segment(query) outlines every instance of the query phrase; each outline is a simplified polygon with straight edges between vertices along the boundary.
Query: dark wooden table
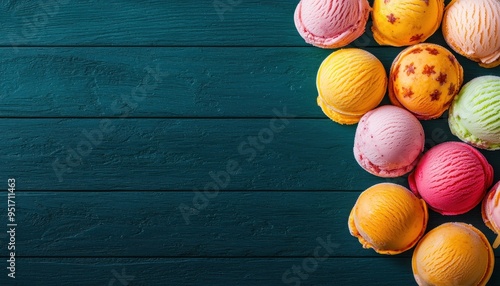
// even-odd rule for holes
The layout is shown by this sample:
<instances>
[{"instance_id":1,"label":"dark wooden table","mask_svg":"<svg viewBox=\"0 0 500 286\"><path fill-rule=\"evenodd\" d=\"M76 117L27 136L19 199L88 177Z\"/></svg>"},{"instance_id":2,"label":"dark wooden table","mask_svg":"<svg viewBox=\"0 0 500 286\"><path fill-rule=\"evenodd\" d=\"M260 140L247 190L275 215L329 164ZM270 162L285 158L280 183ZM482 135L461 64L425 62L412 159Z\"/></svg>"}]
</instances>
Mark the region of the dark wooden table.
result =
<instances>
[{"instance_id":1,"label":"dark wooden table","mask_svg":"<svg viewBox=\"0 0 500 286\"><path fill-rule=\"evenodd\" d=\"M307 46L294 28L293 14L297 1L217 0L211 1L143 0L112 0L104 1L62 0L21 1L5 0L1 4L0 73L0 172L4 185L1 195L0 229L1 285L415 285L411 270L411 251L395 256L382 256L363 248L348 232L347 217L360 192L378 182L395 182L407 186L406 178L384 179L370 175L358 166L352 154L355 126L341 126L327 119L316 104L315 76L321 61L333 51ZM8 242L7 181L10 177L16 180L15 245L16 279L7 277ZM450 133L445 115L440 119L422 122L426 132L426 149L444 141L459 140ZM363 48L378 56L388 70L393 59L402 48L379 47L368 32L349 46ZM431 211L429 229L447 221L463 221L479 227L492 242L494 234L484 226L478 208L465 215L446 218ZM500 73L500 68L486 70L458 55L464 69L466 82L477 76ZM500 151L484 153L496 170L495 181L500 180ZM439 30L428 42L446 45ZM489 285L500 284L500 271L497 267Z\"/></svg>"}]
</instances>

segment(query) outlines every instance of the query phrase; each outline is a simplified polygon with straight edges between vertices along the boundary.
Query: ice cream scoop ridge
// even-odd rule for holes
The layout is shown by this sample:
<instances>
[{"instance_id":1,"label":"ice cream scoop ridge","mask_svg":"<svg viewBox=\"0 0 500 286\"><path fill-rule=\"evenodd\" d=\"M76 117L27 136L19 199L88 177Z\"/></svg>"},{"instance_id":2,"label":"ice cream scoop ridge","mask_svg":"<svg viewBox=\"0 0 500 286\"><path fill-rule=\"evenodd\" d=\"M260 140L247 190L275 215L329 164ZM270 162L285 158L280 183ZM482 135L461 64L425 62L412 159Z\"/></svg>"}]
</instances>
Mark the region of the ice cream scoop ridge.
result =
<instances>
[{"instance_id":1,"label":"ice cream scoop ridge","mask_svg":"<svg viewBox=\"0 0 500 286\"><path fill-rule=\"evenodd\" d=\"M364 33L366 24L370 11L370 7L367 0L301 0L296 8L294 16L295 25L299 33L306 42L318 47L325 48L338 48L347 45L356 39Z\"/></svg>"},{"instance_id":2,"label":"ice cream scoop ridge","mask_svg":"<svg viewBox=\"0 0 500 286\"><path fill-rule=\"evenodd\" d=\"M454 97L459 91L463 81L463 69L452 53L443 47L435 44L423 43L411 46L402 51L394 60L391 67L389 81L389 98L392 104L406 109L413 113L418 119L426 120L440 117L448 108Z\"/></svg>"},{"instance_id":3,"label":"ice cream scoop ridge","mask_svg":"<svg viewBox=\"0 0 500 286\"><path fill-rule=\"evenodd\" d=\"M418 119L405 109L390 105L385 105L368 112L361 119L357 127L355 136L353 152L356 160L361 167L372 174L381 177L396 177L401 176L411 171L417 163L424 148L424 131Z\"/></svg>"},{"instance_id":4,"label":"ice cream scoop ridge","mask_svg":"<svg viewBox=\"0 0 500 286\"><path fill-rule=\"evenodd\" d=\"M444 4L444 0L395 0L391 1L385 0L374 0L372 15L373 23L372 29L374 38L380 45L403 46L411 45L423 42L433 34L439 27L443 16Z\"/></svg>"},{"instance_id":5,"label":"ice cream scoop ridge","mask_svg":"<svg viewBox=\"0 0 500 286\"><path fill-rule=\"evenodd\" d=\"M374 55L361 49L353 48L338 50L330 54L322 63L319 68L316 81L318 92L317 103L328 117L334 121L341 124L356 124L364 114L369 111L378 106L382 100L386 92L387 82L387 78L384 66Z\"/></svg>"},{"instance_id":6,"label":"ice cream scoop ridge","mask_svg":"<svg viewBox=\"0 0 500 286\"><path fill-rule=\"evenodd\" d=\"M380 183L369 188L360 194L350 214L348 224L351 235L357 238L364 248L373 248L377 253L384 254L397 254L412 248L424 234L428 220L428 213L426 203L419 199L408 190L402 186L390 183Z\"/></svg>"},{"instance_id":7,"label":"ice cream scoop ridge","mask_svg":"<svg viewBox=\"0 0 500 286\"><path fill-rule=\"evenodd\" d=\"M480 203L493 180L493 169L486 159L478 150L471 146L461 142L445 142L433 147L422 156L414 171L408 177L410 188L415 194L425 200L430 208L444 215L454 215L466 213Z\"/></svg>"},{"instance_id":8,"label":"ice cream scoop ridge","mask_svg":"<svg viewBox=\"0 0 500 286\"><path fill-rule=\"evenodd\" d=\"M486 225L498 235L494 243L493 242L493 247L496 248L500 245L500 180L492 188L488 193L484 199L482 205L482 218Z\"/></svg>"},{"instance_id":9,"label":"ice cream scoop ridge","mask_svg":"<svg viewBox=\"0 0 500 286\"><path fill-rule=\"evenodd\" d=\"M463 141L479 148L491 150L496 150L500 149L500 77L496 76L480 76L470 81L464 85L453 101L450 107L448 120L451 132Z\"/></svg>"},{"instance_id":10,"label":"ice cream scoop ridge","mask_svg":"<svg viewBox=\"0 0 500 286\"><path fill-rule=\"evenodd\" d=\"M424 286L435 285L450 285L485 286L490 279L493 272L495 259L492 247L483 233L479 230L471 225L457 222L451 222L440 225L428 232L420 241L416 247L412 257L412 266L414 277L418 285Z\"/></svg>"},{"instance_id":11,"label":"ice cream scoop ridge","mask_svg":"<svg viewBox=\"0 0 500 286\"><path fill-rule=\"evenodd\" d=\"M450 47L458 53L474 61L487 68L491 68L500 65L500 1L496 0L453 0L446 6L442 26L443 36Z\"/></svg>"}]
</instances>

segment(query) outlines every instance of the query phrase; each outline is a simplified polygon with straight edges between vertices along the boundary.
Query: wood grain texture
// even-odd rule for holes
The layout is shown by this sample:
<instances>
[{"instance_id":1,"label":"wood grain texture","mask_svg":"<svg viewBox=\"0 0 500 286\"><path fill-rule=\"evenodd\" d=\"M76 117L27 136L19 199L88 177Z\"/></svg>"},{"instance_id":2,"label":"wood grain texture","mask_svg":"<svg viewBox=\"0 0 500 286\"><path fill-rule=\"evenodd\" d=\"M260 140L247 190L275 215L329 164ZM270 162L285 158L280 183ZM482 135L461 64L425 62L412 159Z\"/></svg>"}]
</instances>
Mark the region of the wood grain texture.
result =
<instances>
[{"instance_id":1,"label":"wood grain texture","mask_svg":"<svg viewBox=\"0 0 500 286\"><path fill-rule=\"evenodd\" d=\"M62 193L46 192L37 193L29 192L19 193L17 197L18 210L17 255L26 257L185 257L308 257L321 241L332 244L331 257L383 257L372 250L363 249L358 240L350 235L347 224L349 214L360 192L246 192L220 193L209 197L191 192L98 192L66 192ZM490 241L494 241L494 235L482 221L479 206L466 215L447 217L431 212L428 230L448 221L461 221L475 225L486 234ZM7 256L6 250L2 246L0 256ZM412 250L397 256L411 256ZM197 213L190 213L189 208L197 209ZM6 215L2 214L0 219L7 221ZM3 193L1 199L6 197Z\"/></svg>"},{"instance_id":2,"label":"wood grain texture","mask_svg":"<svg viewBox=\"0 0 500 286\"><path fill-rule=\"evenodd\" d=\"M196 117L273 117L273 109L286 105L290 113L300 118L326 118L316 103L317 92L315 82L318 67L331 50L323 50L311 47L301 48L227 48L22 48L17 54L6 48L0 49L0 96L2 103L0 107L0 117L119 117L125 114L129 117L173 117L177 118ZM392 61L402 48L375 47L366 49L381 60L388 74ZM500 74L500 67L487 70L462 58L466 82L477 76L491 74Z\"/></svg>"},{"instance_id":3,"label":"wood grain texture","mask_svg":"<svg viewBox=\"0 0 500 286\"><path fill-rule=\"evenodd\" d=\"M214 119L210 120L154 119L4 119L0 121L0 127L3 131L2 161L7 163L0 165L0 173L17 177L19 190L187 190L211 188L219 174L234 169L228 177L215 185L224 190L362 190L376 183L389 181L406 184L405 178L387 179L379 178L369 174L359 167L352 154L355 126L341 126L327 119L320 120L304 119L281 119ZM457 140L450 132L445 119L424 122L428 148L447 140ZM500 167L500 152L483 152L497 171ZM275 112L285 114L286 110L281 108Z\"/></svg>"},{"instance_id":4,"label":"wood grain texture","mask_svg":"<svg viewBox=\"0 0 500 286\"><path fill-rule=\"evenodd\" d=\"M38 259L20 259L18 285L31 285L43 282L45 286L61 285L61 281L65 281L70 285L108 285L112 286L123 285L178 285L219 285L223 284L234 285L325 285L416 285L411 270L411 262L409 258L394 257L381 259L365 258L330 258L318 263L316 268L310 260L305 261L305 268L303 258L287 259L243 259L239 258L227 259L88 259L52 259L48 258ZM301 270L302 279L297 275L284 274L287 270L292 271L293 265ZM500 272L494 272L489 285L495 285L494 281L500 281ZM0 277L0 283L6 282L5 277ZM119 278L130 284L120 284Z\"/></svg>"},{"instance_id":5,"label":"wood grain texture","mask_svg":"<svg viewBox=\"0 0 500 286\"><path fill-rule=\"evenodd\" d=\"M21 46L147 46L273 46L309 46L298 34L294 25L293 15L298 1L278 0L213 0L194 3L178 0L170 0L166 2L162 0L112 0L106 1L58 0L22 1L8 0L2 2L0 12L2 23L0 45L15 48ZM367 32L350 46L360 47L376 46L368 24ZM444 43L440 30L431 40L437 43Z\"/></svg>"}]
</instances>

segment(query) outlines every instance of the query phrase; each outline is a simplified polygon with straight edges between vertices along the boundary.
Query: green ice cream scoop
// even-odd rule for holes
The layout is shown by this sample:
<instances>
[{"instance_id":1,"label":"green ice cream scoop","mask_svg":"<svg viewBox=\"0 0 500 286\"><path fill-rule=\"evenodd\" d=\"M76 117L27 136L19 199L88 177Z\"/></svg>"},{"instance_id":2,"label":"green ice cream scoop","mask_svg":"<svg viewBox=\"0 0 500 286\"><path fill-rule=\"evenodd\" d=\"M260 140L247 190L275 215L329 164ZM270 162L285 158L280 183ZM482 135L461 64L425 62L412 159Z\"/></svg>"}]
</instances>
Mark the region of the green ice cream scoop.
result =
<instances>
[{"instance_id":1,"label":"green ice cream scoop","mask_svg":"<svg viewBox=\"0 0 500 286\"><path fill-rule=\"evenodd\" d=\"M481 149L494 150L500 149L500 77L496 76L481 76L470 81L462 87L458 95L456 95L450 107L448 121L451 131L456 136L463 141Z\"/></svg>"}]
</instances>

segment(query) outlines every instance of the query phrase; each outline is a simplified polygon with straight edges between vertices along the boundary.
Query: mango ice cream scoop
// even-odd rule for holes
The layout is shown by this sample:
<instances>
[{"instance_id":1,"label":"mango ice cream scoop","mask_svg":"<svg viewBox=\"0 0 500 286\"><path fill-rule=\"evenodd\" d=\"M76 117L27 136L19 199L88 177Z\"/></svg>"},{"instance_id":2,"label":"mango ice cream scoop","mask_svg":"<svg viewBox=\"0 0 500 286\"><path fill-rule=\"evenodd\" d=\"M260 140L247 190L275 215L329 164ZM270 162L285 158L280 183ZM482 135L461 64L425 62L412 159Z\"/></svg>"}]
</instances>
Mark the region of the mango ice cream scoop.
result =
<instances>
[{"instance_id":1,"label":"mango ice cream scoop","mask_svg":"<svg viewBox=\"0 0 500 286\"><path fill-rule=\"evenodd\" d=\"M442 30L445 40L452 49L471 60L479 63L482 67L491 68L500 65L500 1L496 0L453 0L446 7L442 25Z\"/></svg>"},{"instance_id":2,"label":"mango ice cream scoop","mask_svg":"<svg viewBox=\"0 0 500 286\"><path fill-rule=\"evenodd\" d=\"M348 224L351 235L357 238L364 248L373 248L377 253L384 254L397 254L412 248L424 234L428 220L428 213L426 203L415 196L409 190L402 186L390 183L380 183L369 188L360 194L350 214Z\"/></svg>"},{"instance_id":3,"label":"mango ice cream scoop","mask_svg":"<svg viewBox=\"0 0 500 286\"><path fill-rule=\"evenodd\" d=\"M374 55L364 50L355 48L337 50L329 55L322 63L319 68L316 82L318 93L317 103L328 117L334 121L341 124L356 124L364 114L378 106L382 100L386 92L387 82L387 78L384 66Z\"/></svg>"},{"instance_id":4,"label":"mango ice cream scoop","mask_svg":"<svg viewBox=\"0 0 500 286\"><path fill-rule=\"evenodd\" d=\"M419 119L426 120L440 117L448 108L454 97L459 91L463 81L463 69L452 53L443 47L435 44L422 43L407 48L398 55L393 62L391 67L389 81L389 99L394 105L405 108L411 112Z\"/></svg>"},{"instance_id":5,"label":"mango ice cream scoop","mask_svg":"<svg viewBox=\"0 0 500 286\"><path fill-rule=\"evenodd\" d=\"M494 264L494 254L491 246L483 233L471 225L457 222L445 223L429 231L421 240L415 248L412 258L412 266L414 277L418 285L425 286L435 285L444 286L453 286L457 285L470 286L485 286L489 280L493 272Z\"/></svg>"},{"instance_id":6,"label":"mango ice cream scoop","mask_svg":"<svg viewBox=\"0 0 500 286\"><path fill-rule=\"evenodd\" d=\"M361 119L356 129L353 152L356 160L361 167L372 174L381 177L396 177L401 176L411 171L416 165L424 148L424 131L422 126L418 119L406 110L392 105L384 105L366 113Z\"/></svg>"},{"instance_id":7,"label":"mango ice cream scoop","mask_svg":"<svg viewBox=\"0 0 500 286\"><path fill-rule=\"evenodd\" d=\"M321 48L338 48L347 45L356 39L364 33L367 20L369 16L370 8L369 4L367 0L301 0L297 6L295 11L294 18L295 25L302 38L308 43Z\"/></svg>"},{"instance_id":8,"label":"mango ice cream scoop","mask_svg":"<svg viewBox=\"0 0 500 286\"><path fill-rule=\"evenodd\" d=\"M422 156L415 169L408 177L410 188L415 194L425 200L431 209L444 215L456 215L468 212L480 203L485 195L487 190L491 185L493 181L493 169L486 159L478 150L471 146L461 142L452 142L450 141L434 146Z\"/></svg>"},{"instance_id":9,"label":"mango ice cream scoop","mask_svg":"<svg viewBox=\"0 0 500 286\"><path fill-rule=\"evenodd\" d=\"M444 4L444 0L374 0L372 14L373 24L372 28L374 39L381 45L389 45L398 47L411 45L423 42L433 34L439 28L443 16Z\"/></svg>"},{"instance_id":10,"label":"mango ice cream scoop","mask_svg":"<svg viewBox=\"0 0 500 286\"><path fill-rule=\"evenodd\" d=\"M493 247L496 248L500 245L500 181L494 185L485 197L482 204L482 218L485 223L494 233L498 235L494 243L493 242Z\"/></svg>"},{"instance_id":11,"label":"mango ice cream scoop","mask_svg":"<svg viewBox=\"0 0 500 286\"><path fill-rule=\"evenodd\" d=\"M490 150L496 150L500 149L500 77L496 76L480 76L468 82L462 88L451 104L449 114L448 120L451 132L463 141L479 148Z\"/></svg>"}]
</instances>

